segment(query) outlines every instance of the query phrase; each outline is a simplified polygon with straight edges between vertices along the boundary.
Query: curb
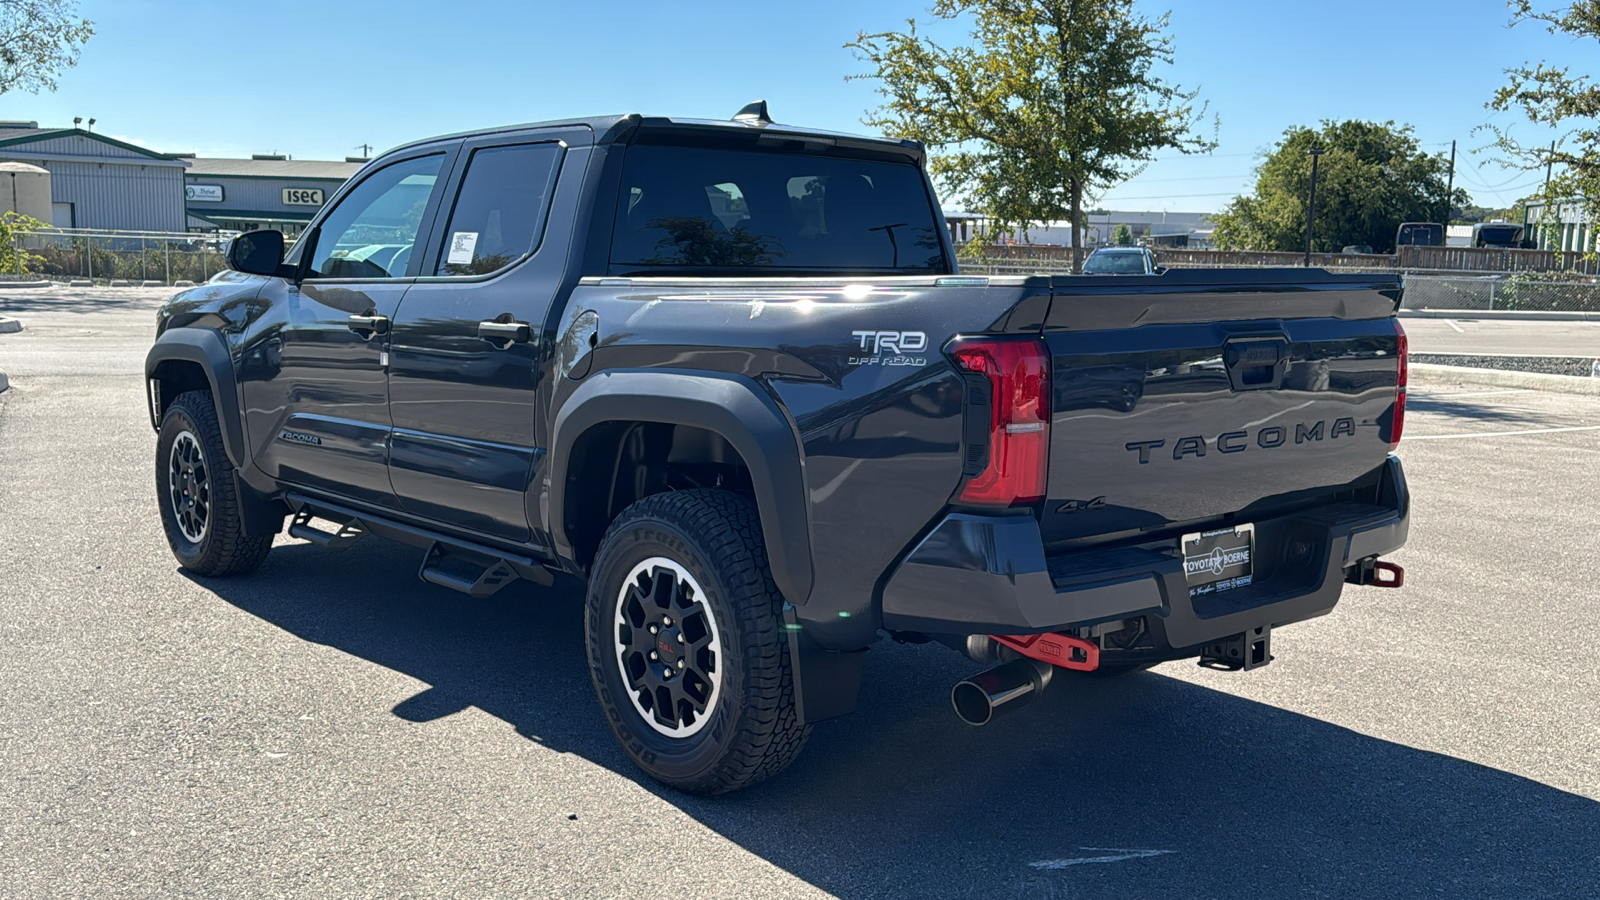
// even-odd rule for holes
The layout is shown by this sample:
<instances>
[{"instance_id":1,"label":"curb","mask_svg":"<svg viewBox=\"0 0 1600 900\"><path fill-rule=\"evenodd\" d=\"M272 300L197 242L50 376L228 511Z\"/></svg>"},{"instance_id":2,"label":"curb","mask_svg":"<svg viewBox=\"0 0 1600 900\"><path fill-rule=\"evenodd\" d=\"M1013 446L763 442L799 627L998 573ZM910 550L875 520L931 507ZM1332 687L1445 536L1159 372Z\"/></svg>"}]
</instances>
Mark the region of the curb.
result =
<instances>
[{"instance_id":1,"label":"curb","mask_svg":"<svg viewBox=\"0 0 1600 900\"><path fill-rule=\"evenodd\" d=\"M1420 318L1466 320L1534 320L1557 321L1600 321L1600 312L1584 311L1468 310L1415 310L1401 309L1398 314L1402 318Z\"/></svg>"},{"instance_id":2,"label":"curb","mask_svg":"<svg viewBox=\"0 0 1600 900\"><path fill-rule=\"evenodd\" d=\"M23 330L21 322L16 319L0 316L0 334L7 334L19 332Z\"/></svg>"},{"instance_id":3,"label":"curb","mask_svg":"<svg viewBox=\"0 0 1600 900\"><path fill-rule=\"evenodd\" d=\"M47 288L52 286L52 282L48 280L24 281L6 280L0 282L0 288Z\"/></svg>"},{"instance_id":4,"label":"curb","mask_svg":"<svg viewBox=\"0 0 1600 900\"><path fill-rule=\"evenodd\" d=\"M1408 367L1412 383L1464 381L1479 384L1595 396L1600 396L1600 378L1592 378L1429 364L1413 364Z\"/></svg>"},{"instance_id":5,"label":"curb","mask_svg":"<svg viewBox=\"0 0 1600 900\"><path fill-rule=\"evenodd\" d=\"M4 392L8 389L9 385L7 377L3 371L0 371L0 393Z\"/></svg>"}]
</instances>

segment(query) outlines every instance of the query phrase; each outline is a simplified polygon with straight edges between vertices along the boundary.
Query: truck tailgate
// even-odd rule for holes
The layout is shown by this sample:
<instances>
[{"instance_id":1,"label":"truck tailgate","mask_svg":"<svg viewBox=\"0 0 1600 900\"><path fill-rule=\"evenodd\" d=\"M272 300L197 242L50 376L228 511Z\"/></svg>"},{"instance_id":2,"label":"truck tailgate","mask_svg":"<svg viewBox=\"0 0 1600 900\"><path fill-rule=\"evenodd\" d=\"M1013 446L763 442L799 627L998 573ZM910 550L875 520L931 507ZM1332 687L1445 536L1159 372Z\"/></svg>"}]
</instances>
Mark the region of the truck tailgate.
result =
<instances>
[{"instance_id":1,"label":"truck tailgate","mask_svg":"<svg viewBox=\"0 0 1600 900\"><path fill-rule=\"evenodd\" d=\"M1399 337L1393 318L1400 294L1395 278L1234 270L1227 273L1183 273L1134 279L1057 279L1043 332L1052 363L1052 426L1046 502L1041 523L1047 545L1091 545L1161 531L1240 524L1303 504L1331 501L1340 491L1374 478L1391 447L1391 427L1397 392Z\"/></svg>"}]
</instances>

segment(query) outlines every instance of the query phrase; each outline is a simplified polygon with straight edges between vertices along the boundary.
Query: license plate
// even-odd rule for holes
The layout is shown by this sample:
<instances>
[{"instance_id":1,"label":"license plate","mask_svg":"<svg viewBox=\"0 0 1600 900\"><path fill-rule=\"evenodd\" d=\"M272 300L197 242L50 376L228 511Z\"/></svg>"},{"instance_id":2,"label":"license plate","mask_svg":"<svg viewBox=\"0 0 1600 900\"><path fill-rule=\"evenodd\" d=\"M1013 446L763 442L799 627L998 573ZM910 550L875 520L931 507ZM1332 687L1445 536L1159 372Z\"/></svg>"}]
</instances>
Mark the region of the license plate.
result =
<instances>
[{"instance_id":1,"label":"license plate","mask_svg":"<svg viewBox=\"0 0 1600 900\"><path fill-rule=\"evenodd\" d=\"M1192 597L1229 590L1250 585L1253 574L1254 531L1252 523L1229 528L1184 535L1181 540L1187 582Z\"/></svg>"}]
</instances>

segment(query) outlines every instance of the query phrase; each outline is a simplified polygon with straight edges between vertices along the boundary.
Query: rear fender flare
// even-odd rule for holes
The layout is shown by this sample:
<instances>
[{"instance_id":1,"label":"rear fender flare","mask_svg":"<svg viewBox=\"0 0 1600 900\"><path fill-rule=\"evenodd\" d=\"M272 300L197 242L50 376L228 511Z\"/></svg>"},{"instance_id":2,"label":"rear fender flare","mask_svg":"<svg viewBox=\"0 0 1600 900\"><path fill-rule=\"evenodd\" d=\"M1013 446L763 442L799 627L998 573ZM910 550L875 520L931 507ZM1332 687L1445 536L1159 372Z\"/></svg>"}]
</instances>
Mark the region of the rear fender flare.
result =
<instances>
[{"instance_id":1,"label":"rear fender flare","mask_svg":"<svg viewBox=\"0 0 1600 900\"><path fill-rule=\"evenodd\" d=\"M565 522L566 494L574 444L590 429L608 422L647 422L699 427L720 435L737 450L749 469L774 581L786 600L797 605L807 601L813 582L809 511L803 456L794 426L775 400L750 379L732 375L657 369L611 370L590 375L562 406L553 423L547 513L551 537L557 556L570 563L576 558Z\"/></svg>"},{"instance_id":2,"label":"rear fender flare","mask_svg":"<svg viewBox=\"0 0 1600 900\"><path fill-rule=\"evenodd\" d=\"M147 384L154 379L161 364L170 360L197 363L206 374L222 428L222 438L226 455L235 467L244 468L251 459L244 434L237 382L232 358L225 340L217 331L204 328L180 327L170 329L160 336L147 354L145 372ZM154 394L146 390L152 424L159 430L160 418Z\"/></svg>"}]
</instances>

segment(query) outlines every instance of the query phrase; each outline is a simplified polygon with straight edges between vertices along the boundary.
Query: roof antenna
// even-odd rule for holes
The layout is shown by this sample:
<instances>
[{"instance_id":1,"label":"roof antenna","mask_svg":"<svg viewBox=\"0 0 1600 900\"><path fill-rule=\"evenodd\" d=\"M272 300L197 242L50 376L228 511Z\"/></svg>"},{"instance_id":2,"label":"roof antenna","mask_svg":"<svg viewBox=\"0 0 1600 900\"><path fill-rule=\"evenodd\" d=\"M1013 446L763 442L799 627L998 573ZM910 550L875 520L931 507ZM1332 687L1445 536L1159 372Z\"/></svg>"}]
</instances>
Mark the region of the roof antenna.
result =
<instances>
[{"instance_id":1,"label":"roof antenna","mask_svg":"<svg viewBox=\"0 0 1600 900\"><path fill-rule=\"evenodd\" d=\"M757 100L743 107L733 117L733 121L755 126L763 126L773 124L768 112L766 100Z\"/></svg>"}]
</instances>

